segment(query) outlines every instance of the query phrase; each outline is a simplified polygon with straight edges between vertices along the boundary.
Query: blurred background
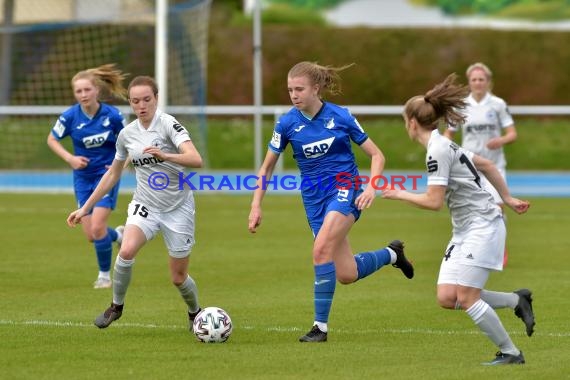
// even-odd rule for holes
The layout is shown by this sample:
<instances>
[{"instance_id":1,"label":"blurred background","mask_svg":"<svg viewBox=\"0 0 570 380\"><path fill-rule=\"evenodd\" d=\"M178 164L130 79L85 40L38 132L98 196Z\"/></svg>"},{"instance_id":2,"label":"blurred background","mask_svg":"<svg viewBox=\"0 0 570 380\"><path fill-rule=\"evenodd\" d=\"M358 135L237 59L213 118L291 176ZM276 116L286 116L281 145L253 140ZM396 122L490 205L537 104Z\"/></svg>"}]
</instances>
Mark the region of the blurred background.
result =
<instances>
[{"instance_id":1,"label":"blurred background","mask_svg":"<svg viewBox=\"0 0 570 380\"><path fill-rule=\"evenodd\" d=\"M342 73L342 94L326 100L348 106L388 157L387 170L424 171L424 150L407 140L400 115L402 105L410 96L423 93L454 71L465 82L464 72L471 63L484 62L493 70L494 93L508 102L520 136L516 143L505 147L509 171L562 172L570 169L568 158L570 126L570 0L258 0L62 0L2 0L0 54L0 190L41 190L64 191L71 190L70 168L47 148L45 140L59 114L74 102L69 80L80 70L112 62L132 77L142 74L156 76L160 81L162 107L188 127L211 171L255 171L265 150L276 117L290 108L285 76L290 67L303 59L336 66L354 62L355 66ZM286 152L279 170L296 170L292 158ZM128 117L132 117L127 103L116 103Z\"/></svg>"}]
</instances>

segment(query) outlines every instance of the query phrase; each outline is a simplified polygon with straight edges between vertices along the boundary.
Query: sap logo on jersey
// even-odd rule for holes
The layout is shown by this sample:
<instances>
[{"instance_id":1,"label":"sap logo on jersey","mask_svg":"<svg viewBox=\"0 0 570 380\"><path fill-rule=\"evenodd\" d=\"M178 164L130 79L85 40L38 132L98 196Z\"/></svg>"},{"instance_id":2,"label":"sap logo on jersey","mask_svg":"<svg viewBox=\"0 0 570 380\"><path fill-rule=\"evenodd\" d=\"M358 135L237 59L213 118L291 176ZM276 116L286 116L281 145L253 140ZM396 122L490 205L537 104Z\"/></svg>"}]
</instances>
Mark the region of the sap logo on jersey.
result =
<instances>
[{"instance_id":1,"label":"sap logo on jersey","mask_svg":"<svg viewBox=\"0 0 570 380\"><path fill-rule=\"evenodd\" d=\"M110 131L109 131L102 133L85 137L82 140L86 148L91 149L89 148L94 148L102 146L106 141L110 133Z\"/></svg>"},{"instance_id":2,"label":"sap logo on jersey","mask_svg":"<svg viewBox=\"0 0 570 380\"><path fill-rule=\"evenodd\" d=\"M330 138L318 141L309 144L301 145L306 158L316 158L326 154L327 153L335 138L334 136Z\"/></svg>"}]
</instances>

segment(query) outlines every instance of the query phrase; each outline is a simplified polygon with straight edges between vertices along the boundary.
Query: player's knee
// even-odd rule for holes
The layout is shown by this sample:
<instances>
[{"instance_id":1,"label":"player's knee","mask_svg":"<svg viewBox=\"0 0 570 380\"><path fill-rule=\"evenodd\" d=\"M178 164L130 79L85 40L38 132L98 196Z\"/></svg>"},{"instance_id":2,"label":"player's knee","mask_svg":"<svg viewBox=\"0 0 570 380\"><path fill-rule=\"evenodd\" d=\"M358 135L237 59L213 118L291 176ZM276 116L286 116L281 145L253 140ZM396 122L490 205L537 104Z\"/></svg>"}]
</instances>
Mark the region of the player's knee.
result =
<instances>
[{"instance_id":1,"label":"player's knee","mask_svg":"<svg viewBox=\"0 0 570 380\"><path fill-rule=\"evenodd\" d=\"M316 264L321 264L326 263L332 261L332 253L324 246L315 246L313 249L313 262Z\"/></svg>"}]
</instances>

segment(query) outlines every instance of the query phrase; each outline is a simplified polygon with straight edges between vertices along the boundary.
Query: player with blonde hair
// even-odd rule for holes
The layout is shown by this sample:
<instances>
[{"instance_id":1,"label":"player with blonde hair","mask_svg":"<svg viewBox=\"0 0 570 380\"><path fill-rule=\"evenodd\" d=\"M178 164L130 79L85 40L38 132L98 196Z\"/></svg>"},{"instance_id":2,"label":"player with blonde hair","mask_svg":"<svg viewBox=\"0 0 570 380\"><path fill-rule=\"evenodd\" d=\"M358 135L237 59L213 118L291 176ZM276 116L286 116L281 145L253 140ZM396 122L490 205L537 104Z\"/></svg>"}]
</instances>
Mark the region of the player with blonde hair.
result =
<instances>
[{"instance_id":1,"label":"player with blonde hair","mask_svg":"<svg viewBox=\"0 0 570 380\"><path fill-rule=\"evenodd\" d=\"M112 98L126 100L126 91L122 83L126 76L111 63L81 71L74 75L71 81L71 86L77 103L62 113L56 122L47 138L48 147L73 169L74 189L78 205L82 206L93 191L115 156L115 145L119 132L123 129L125 122L124 117L118 109L103 101ZM88 241L93 243L98 261L99 273L93 285L95 289L111 288L110 268L112 259L112 242L121 243L123 225L113 229L108 226L108 220L112 210L116 207L119 187L119 182L93 208L83 221L83 231ZM60 141L70 136L73 146L73 153L69 152Z\"/></svg>"},{"instance_id":2,"label":"player with blonde hair","mask_svg":"<svg viewBox=\"0 0 570 380\"><path fill-rule=\"evenodd\" d=\"M307 185L302 187L301 191L307 219L314 238L312 252L314 275L314 321L312 329L300 338L300 342L325 342L328 338L328 321L337 281L342 284L350 284L369 276L385 266L390 264L400 269L406 277L411 279L414 274L413 265L405 258L403 242L395 239L386 247L353 255L348 239L349 230L359 218L363 210L371 206L376 195L374 187L369 185L364 190L355 184L359 174L352 148L352 141L371 159L370 174L371 178L382 175L385 160L381 151L365 132L356 119L347 109L323 100L322 96L326 90L334 94L340 91L339 72L350 66L336 67L323 66L313 62L299 62L291 68L287 76L287 87L293 108L281 117L275 126L265 159L258 173L258 186L254 193L249 218L249 231L255 233L262 220L261 204L266 192L263 181L271 177L280 154L290 145L302 177ZM343 180L352 184L348 187Z\"/></svg>"},{"instance_id":3,"label":"player with blonde hair","mask_svg":"<svg viewBox=\"0 0 570 380\"><path fill-rule=\"evenodd\" d=\"M517 132L506 102L502 99L491 93L492 83L492 73L488 66L480 62L469 65L466 71L470 92L465 99L466 105L462 112L466 118L460 125L449 125L443 135L453 140L457 131L461 130L462 147L492 161L496 166L502 176L506 181L506 160L503 146L514 142L517 138ZM492 194L496 203L502 208L503 202L498 192L483 175L481 179L483 187ZM504 265L506 265L508 258L507 250L505 248Z\"/></svg>"}]
</instances>

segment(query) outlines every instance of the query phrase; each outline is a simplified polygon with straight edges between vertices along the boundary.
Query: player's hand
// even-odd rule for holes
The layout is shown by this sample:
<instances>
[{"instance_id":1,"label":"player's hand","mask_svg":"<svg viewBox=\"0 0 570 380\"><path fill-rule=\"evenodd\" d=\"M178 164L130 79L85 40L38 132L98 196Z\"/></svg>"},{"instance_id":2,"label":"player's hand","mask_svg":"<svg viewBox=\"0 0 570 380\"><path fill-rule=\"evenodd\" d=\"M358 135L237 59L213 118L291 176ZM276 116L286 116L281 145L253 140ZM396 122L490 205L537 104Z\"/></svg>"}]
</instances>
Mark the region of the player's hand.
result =
<instances>
[{"instance_id":1,"label":"player's hand","mask_svg":"<svg viewBox=\"0 0 570 380\"><path fill-rule=\"evenodd\" d=\"M74 227L78 224L81 224L81 218L87 214L82 210L84 209L79 209L70 213L67 219L67 223L69 227Z\"/></svg>"},{"instance_id":2,"label":"player's hand","mask_svg":"<svg viewBox=\"0 0 570 380\"><path fill-rule=\"evenodd\" d=\"M356 199L355 202L355 206L356 206L358 210L362 210L371 206L376 196L376 193L374 187L369 185Z\"/></svg>"},{"instance_id":3,"label":"player's hand","mask_svg":"<svg viewBox=\"0 0 570 380\"><path fill-rule=\"evenodd\" d=\"M89 160L89 159L83 156L72 156L68 162L68 163L74 170L78 170L83 169L88 166Z\"/></svg>"},{"instance_id":4,"label":"player's hand","mask_svg":"<svg viewBox=\"0 0 570 380\"><path fill-rule=\"evenodd\" d=\"M489 140L486 145L487 148L492 150L499 149L503 144L501 138L497 137L496 137Z\"/></svg>"},{"instance_id":5,"label":"player's hand","mask_svg":"<svg viewBox=\"0 0 570 380\"><path fill-rule=\"evenodd\" d=\"M256 229L261 223L262 215L261 208L257 207L252 207L248 220L248 228L251 233L256 233Z\"/></svg>"},{"instance_id":6,"label":"player's hand","mask_svg":"<svg viewBox=\"0 0 570 380\"><path fill-rule=\"evenodd\" d=\"M530 202L522 200L515 198L509 198L506 203L513 210L518 214L522 214L528 211L528 210L530 206Z\"/></svg>"},{"instance_id":7,"label":"player's hand","mask_svg":"<svg viewBox=\"0 0 570 380\"><path fill-rule=\"evenodd\" d=\"M166 153L161 150L160 148L152 146L150 146L143 149L143 153L150 154L155 157L164 161L166 160Z\"/></svg>"},{"instance_id":8,"label":"player's hand","mask_svg":"<svg viewBox=\"0 0 570 380\"><path fill-rule=\"evenodd\" d=\"M381 195L382 193L382 198L387 199L398 200L400 191L399 189L383 189Z\"/></svg>"}]
</instances>

